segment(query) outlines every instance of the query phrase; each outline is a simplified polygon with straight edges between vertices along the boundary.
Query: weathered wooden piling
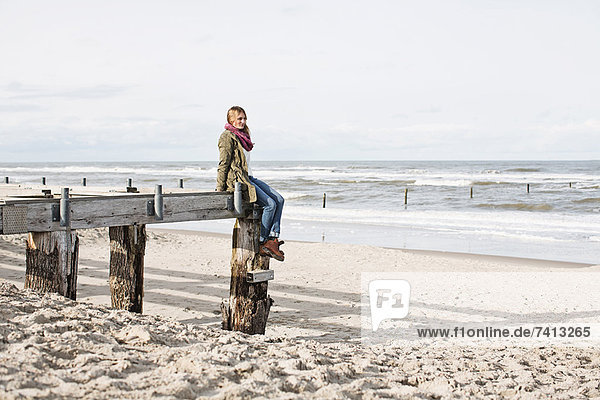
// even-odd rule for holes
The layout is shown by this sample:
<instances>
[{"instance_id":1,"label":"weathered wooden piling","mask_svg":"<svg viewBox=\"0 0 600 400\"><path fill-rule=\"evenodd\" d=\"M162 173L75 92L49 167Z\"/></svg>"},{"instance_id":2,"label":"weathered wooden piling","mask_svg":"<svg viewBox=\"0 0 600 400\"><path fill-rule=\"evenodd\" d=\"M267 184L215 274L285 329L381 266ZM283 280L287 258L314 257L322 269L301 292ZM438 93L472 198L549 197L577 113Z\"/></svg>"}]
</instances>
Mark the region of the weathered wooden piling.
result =
<instances>
[{"instance_id":1,"label":"weathered wooden piling","mask_svg":"<svg viewBox=\"0 0 600 400\"><path fill-rule=\"evenodd\" d=\"M82 186L87 186L87 178L83 177L85 178L82 178Z\"/></svg>"},{"instance_id":2,"label":"weathered wooden piling","mask_svg":"<svg viewBox=\"0 0 600 400\"><path fill-rule=\"evenodd\" d=\"M143 307L143 293L144 261L146 241L146 232L145 225L132 225L128 226L115 226L109 228L110 248L110 266L109 278L111 297L111 303L113 308L122 309L134 312L142 313Z\"/></svg>"},{"instance_id":3,"label":"weathered wooden piling","mask_svg":"<svg viewBox=\"0 0 600 400\"><path fill-rule=\"evenodd\" d=\"M222 329L240 331L249 334L264 334L269 311L273 301L267 294L268 284L267 280L272 278L272 274L260 271L269 271L269 257L259 255L260 220L262 213L262 209L254 209L248 218L238 218L233 231L232 246L230 293L229 300L221 303L222 319ZM255 276L262 275L263 279L251 279Z\"/></svg>"},{"instance_id":4,"label":"weathered wooden piling","mask_svg":"<svg viewBox=\"0 0 600 400\"><path fill-rule=\"evenodd\" d=\"M404 204L407 205L408 193L408 188L406 188L405 191Z\"/></svg>"},{"instance_id":5,"label":"weathered wooden piling","mask_svg":"<svg viewBox=\"0 0 600 400\"><path fill-rule=\"evenodd\" d=\"M184 187L184 179L179 179L179 188L183 189Z\"/></svg>"},{"instance_id":6,"label":"weathered wooden piling","mask_svg":"<svg viewBox=\"0 0 600 400\"><path fill-rule=\"evenodd\" d=\"M527 193L530 193L530 184L528 183L526 187Z\"/></svg>"},{"instance_id":7,"label":"weathered wooden piling","mask_svg":"<svg viewBox=\"0 0 600 400\"><path fill-rule=\"evenodd\" d=\"M56 220L63 229L51 232L29 232L26 251L26 269L25 288L29 288L43 292L55 292L72 299L76 300L76 293L78 265L78 247L79 243L76 231L71 230L70 219L70 201L68 188L63 188L60 203L55 216ZM24 206L21 210L27 210ZM15 221L21 219L17 217Z\"/></svg>"},{"instance_id":8,"label":"weathered wooden piling","mask_svg":"<svg viewBox=\"0 0 600 400\"><path fill-rule=\"evenodd\" d=\"M326 193L323 193L323 199L322 208L326 208Z\"/></svg>"},{"instance_id":9,"label":"weathered wooden piling","mask_svg":"<svg viewBox=\"0 0 600 400\"><path fill-rule=\"evenodd\" d=\"M5 177L4 179L4 183L7 184L9 184L9 177Z\"/></svg>"},{"instance_id":10,"label":"weathered wooden piling","mask_svg":"<svg viewBox=\"0 0 600 400\"><path fill-rule=\"evenodd\" d=\"M46 177L42 177L41 181L42 183L42 185L46 185Z\"/></svg>"},{"instance_id":11,"label":"weathered wooden piling","mask_svg":"<svg viewBox=\"0 0 600 400\"><path fill-rule=\"evenodd\" d=\"M473 187L470 187L470 198L473 198Z\"/></svg>"},{"instance_id":12,"label":"weathered wooden piling","mask_svg":"<svg viewBox=\"0 0 600 400\"><path fill-rule=\"evenodd\" d=\"M29 232L26 251L26 274L24 287L43 292L55 292L74 300L76 299L79 241L76 231L71 230L67 231L41 232Z\"/></svg>"}]
</instances>

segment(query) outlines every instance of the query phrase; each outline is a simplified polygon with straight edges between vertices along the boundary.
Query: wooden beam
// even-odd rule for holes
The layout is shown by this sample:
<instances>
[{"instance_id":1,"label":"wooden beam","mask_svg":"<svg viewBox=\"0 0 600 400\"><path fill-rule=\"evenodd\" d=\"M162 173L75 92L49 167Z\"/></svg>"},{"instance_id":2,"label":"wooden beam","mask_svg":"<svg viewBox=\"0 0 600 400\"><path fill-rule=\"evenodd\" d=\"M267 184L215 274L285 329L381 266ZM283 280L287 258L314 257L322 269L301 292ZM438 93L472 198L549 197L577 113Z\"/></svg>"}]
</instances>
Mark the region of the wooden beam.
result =
<instances>
[{"instance_id":1,"label":"wooden beam","mask_svg":"<svg viewBox=\"0 0 600 400\"><path fill-rule=\"evenodd\" d=\"M230 291L229 301L221 303L222 319L222 328L228 330L239 331L250 334L264 334L269 311L273 301L267 294L268 282L264 281L257 283L248 282L248 271L269 270L269 258L259 255L260 217L261 213L254 213L253 218L237 219L233 232Z\"/></svg>"},{"instance_id":2,"label":"wooden beam","mask_svg":"<svg viewBox=\"0 0 600 400\"><path fill-rule=\"evenodd\" d=\"M141 313L143 308L143 292L144 262L146 239L146 232L145 225L139 226L118 226L109 228L110 246L110 270L109 277L111 296L111 303L113 308L121 309Z\"/></svg>"},{"instance_id":3,"label":"wooden beam","mask_svg":"<svg viewBox=\"0 0 600 400\"><path fill-rule=\"evenodd\" d=\"M233 194L226 192L210 192L206 193L191 193L169 194L163 195L163 219L159 221L154 215L148 215L148 203L153 201L154 195L140 195L136 194L113 196L99 196L80 198L74 197L70 199L70 224L72 229L80 229L113 226L142 225L152 223L163 223L220 219L236 217L235 212L231 210L233 202ZM1 211L14 211L10 214L26 215L22 228L8 232L0 231L0 233L17 233L59 231L66 229L57 221L53 221L53 208L59 205L59 199L38 199L34 200L5 200L4 204L0 206ZM15 208L20 208L20 213L14 213Z\"/></svg>"},{"instance_id":4,"label":"wooden beam","mask_svg":"<svg viewBox=\"0 0 600 400\"><path fill-rule=\"evenodd\" d=\"M66 232L30 232L27 240L26 259L26 274L24 287L43 292L56 292L75 301L76 298L77 275L78 269L78 248L79 244L78 237L75 231Z\"/></svg>"}]
</instances>

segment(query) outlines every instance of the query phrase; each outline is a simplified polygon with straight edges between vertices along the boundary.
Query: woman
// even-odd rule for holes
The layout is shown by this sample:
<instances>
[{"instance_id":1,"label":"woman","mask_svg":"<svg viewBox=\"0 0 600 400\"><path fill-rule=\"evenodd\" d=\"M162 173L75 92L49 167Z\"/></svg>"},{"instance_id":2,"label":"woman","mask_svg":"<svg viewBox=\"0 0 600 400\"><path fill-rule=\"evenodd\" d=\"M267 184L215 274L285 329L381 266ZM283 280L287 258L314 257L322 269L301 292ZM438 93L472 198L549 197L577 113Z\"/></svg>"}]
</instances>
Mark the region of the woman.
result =
<instances>
[{"instance_id":1,"label":"woman","mask_svg":"<svg viewBox=\"0 0 600 400\"><path fill-rule=\"evenodd\" d=\"M250 165L250 153L254 146L250 138L250 131L246 123L247 117L244 109L238 106L234 106L227 111L227 124L225 124L225 130L221 135L218 142L219 153L220 157L217 174L217 191L233 191L235 187L235 182L242 182L246 184L248 189L248 199L251 203L255 202L264 207L262 217L260 235L260 254L274 258L280 261L284 261L284 253L278 248L284 242L279 240L281 215L284 202L283 197L266 183L254 177Z\"/></svg>"}]
</instances>

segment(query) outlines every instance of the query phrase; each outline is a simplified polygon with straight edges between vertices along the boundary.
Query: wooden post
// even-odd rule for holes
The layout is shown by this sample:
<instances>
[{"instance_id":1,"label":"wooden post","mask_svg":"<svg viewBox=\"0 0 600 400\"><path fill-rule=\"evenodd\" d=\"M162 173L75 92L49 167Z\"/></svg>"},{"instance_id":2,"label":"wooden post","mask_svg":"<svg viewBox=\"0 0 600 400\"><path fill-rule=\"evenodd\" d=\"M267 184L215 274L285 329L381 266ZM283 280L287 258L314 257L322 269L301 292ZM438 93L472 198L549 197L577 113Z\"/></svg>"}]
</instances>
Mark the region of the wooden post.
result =
<instances>
[{"instance_id":1,"label":"wooden post","mask_svg":"<svg viewBox=\"0 0 600 400\"><path fill-rule=\"evenodd\" d=\"M179 182L179 188L184 188L184 179L181 179L180 177Z\"/></svg>"},{"instance_id":2,"label":"wooden post","mask_svg":"<svg viewBox=\"0 0 600 400\"><path fill-rule=\"evenodd\" d=\"M404 204L407 205L408 189L407 187L405 190L405 193Z\"/></svg>"},{"instance_id":3,"label":"wooden post","mask_svg":"<svg viewBox=\"0 0 600 400\"><path fill-rule=\"evenodd\" d=\"M527 187L527 193L530 193L530 185L528 182Z\"/></svg>"},{"instance_id":4,"label":"wooden post","mask_svg":"<svg viewBox=\"0 0 600 400\"><path fill-rule=\"evenodd\" d=\"M326 193L324 193L323 196L323 203L322 208L326 208Z\"/></svg>"},{"instance_id":5,"label":"wooden post","mask_svg":"<svg viewBox=\"0 0 600 400\"><path fill-rule=\"evenodd\" d=\"M473 198L473 187L470 187L470 198Z\"/></svg>"},{"instance_id":6,"label":"wooden post","mask_svg":"<svg viewBox=\"0 0 600 400\"><path fill-rule=\"evenodd\" d=\"M75 230L46 232L30 232L27 240L26 259L26 274L24 287L43 292L55 292L73 300L77 299L76 294L78 263L78 237Z\"/></svg>"},{"instance_id":7,"label":"wooden post","mask_svg":"<svg viewBox=\"0 0 600 400\"><path fill-rule=\"evenodd\" d=\"M82 178L82 186L87 186L87 178L83 177L85 178Z\"/></svg>"},{"instance_id":8,"label":"wooden post","mask_svg":"<svg viewBox=\"0 0 600 400\"><path fill-rule=\"evenodd\" d=\"M247 271L269 270L269 258L259 254L260 218L262 213L255 210L253 215L248 218L238 218L233 231L231 269L230 293L229 301L221 303L222 319L222 329L240 331L249 334L264 334L269 311L273 301L267 294L268 285L267 281L255 283L247 282Z\"/></svg>"},{"instance_id":9,"label":"wooden post","mask_svg":"<svg viewBox=\"0 0 600 400\"><path fill-rule=\"evenodd\" d=\"M110 270L109 277L111 296L111 303L113 308L121 309L141 313L143 308L143 281L145 246L146 244L146 232L145 225L139 225L137 226L115 226L109 228L110 246Z\"/></svg>"},{"instance_id":10,"label":"wooden post","mask_svg":"<svg viewBox=\"0 0 600 400\"><path fill-rule=\"evenodd\" d=\"M46 185L46 177L42 177L42 185Z\"/></svg>"}]
</instances>

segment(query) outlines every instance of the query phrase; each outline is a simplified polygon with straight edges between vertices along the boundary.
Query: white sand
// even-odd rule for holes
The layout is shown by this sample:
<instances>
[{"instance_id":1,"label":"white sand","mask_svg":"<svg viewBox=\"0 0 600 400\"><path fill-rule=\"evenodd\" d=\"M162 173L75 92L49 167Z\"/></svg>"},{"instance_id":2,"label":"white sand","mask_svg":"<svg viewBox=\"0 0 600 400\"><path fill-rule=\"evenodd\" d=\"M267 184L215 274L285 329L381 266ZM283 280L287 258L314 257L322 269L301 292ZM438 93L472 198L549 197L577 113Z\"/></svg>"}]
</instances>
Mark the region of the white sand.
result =
<instances>
[{"instance_id":1,"label":"white sand","mask_svg":"<svg viewBox=\"0 0 600 400\"><path fill-rule=\"evenodd\" d=\"M106 230L80 231L80 267L77 303L52 295L43 296L9 286L22 288L25 258L24 236L0 236L0 278L5 280L0 291L0 398L45 398L68 397L109 398L193 398L202 397L231 398L264 396L270 398L403 398L499 397L548 398L600 397L600 351L598 346L581 348L547 345L542 347L445 345L369 346L360 343L361 327L360 308L361 272L478 271L484 272L599 271L598 266L495 257L394 250L365 246L291 242L285 243L286 262L271 262L276 277L268 286L274 301L265 336L250 336L220 330L219 303L228 296L229 278L230 237L218 235L155 231L150 233L146 253L144 316L109 309L108 267L109 249ZM574 302L589 303L588 292L574 293ZM550 306L533 302L525 307L542 310ZM598 316L593 306L586 318Z\"/></svg>"}]
</instances>

